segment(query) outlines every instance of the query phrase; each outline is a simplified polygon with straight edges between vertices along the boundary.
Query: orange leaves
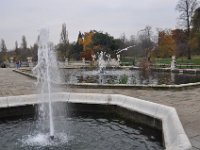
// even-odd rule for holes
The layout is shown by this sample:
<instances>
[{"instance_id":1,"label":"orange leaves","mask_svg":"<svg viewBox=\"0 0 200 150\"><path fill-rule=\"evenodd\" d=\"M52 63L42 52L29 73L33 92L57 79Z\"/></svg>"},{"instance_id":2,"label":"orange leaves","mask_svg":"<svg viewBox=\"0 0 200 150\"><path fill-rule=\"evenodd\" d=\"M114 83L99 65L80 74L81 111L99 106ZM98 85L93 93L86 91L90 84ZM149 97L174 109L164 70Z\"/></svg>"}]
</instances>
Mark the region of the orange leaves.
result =
<instances>
[{"instance_id":1,"label":"orange leaves","mask_svg":"<svg viewBox=\"0 0 200 150\"><path fill-rule=\"evenodd\" d=\"M159 33L159 38L158 45L159 53L160 57L168 57L174 55L175 55L176 47L176 43L172 36L171 31L162 31L160 32Z\"/></svg>"},{"instance_id":2,"label":"orange leaves","mask_svg":"<svg viewBox=\"0 0 200 150\"><path fill-rule=\"evenodd\" d=\"M93 33L92 31L88 32L85 33L83 43L84 51L86 51L86 49L91 47L92 43Z\"/></svg>"},{"instance_id":3,"label":"orange leaves","mask_svg":"<svg viewBox=\"0 0 200 150\"><path fill-rule=\"evenodd\" d=\"M91 60L92 59L91 54L92 56L92 49L86 49L85 51L81 52L80 56L81 58L85 58L87 60Z\"/></svg>"},{"instance_id":4,"label":"orange leaves","mask_svg":"<svg viewBox=\"0 0 200 150\"><path fill-rule=\"evenodd\" d=\"M92 47L93 36L94 34L91 30L90 32L86 32L84 35L83 44L83 52L81 54L81 58L83 58L83 57L87 60L91 60L91 56L93 52Z\"/></svg>"}]
</instances>

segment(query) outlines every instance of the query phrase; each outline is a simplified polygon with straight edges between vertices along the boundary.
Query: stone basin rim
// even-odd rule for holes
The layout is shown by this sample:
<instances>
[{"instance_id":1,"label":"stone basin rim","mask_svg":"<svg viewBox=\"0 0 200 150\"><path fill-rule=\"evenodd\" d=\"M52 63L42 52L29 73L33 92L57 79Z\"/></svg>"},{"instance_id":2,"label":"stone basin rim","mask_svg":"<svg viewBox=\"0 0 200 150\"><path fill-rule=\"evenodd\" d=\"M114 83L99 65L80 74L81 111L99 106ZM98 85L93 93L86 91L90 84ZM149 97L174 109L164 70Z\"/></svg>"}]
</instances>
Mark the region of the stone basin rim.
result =
<instances>
[{"instance_id":1,"label":"stone basin rim","mask_svg":"<svg viewBox=\"0 0 200 150\"><path fill-rule=\"evenodd\" d=\"M200 82L195 82L193 83L180 84L174 85L169 85L165 84L159 85L142 85L138 84L134 85L120 84L104 84L88 83L64 83L60 84L59 82L59 85L69 86L73 88L73 87L77 87L94 88L133 88L150 89L152 89L150 88L163 90L168 89L174 89L179 90L187 88L194 88L198 86L198 87L200 86ZM18 69L14 69L13 71L20 74L27 76L31 78L36 79L36 77L32 74L25 72L22 71Z\"/></svg>"},{"instance_id":2,"label":"stone basin rim","mask_svg":"<svg viewBox=\"0 0 200 150\"><path fill-rule=\"evenodd\" d=\"M56 93L52 94L52 98L56 98L55 102L69 102L74 103L93 104L116 105L123 108L130 110L139 112L139 113L153 117L162 120L163 130L164 142L166 150L192 150L192 147L190 142L186 134L180 121L177 113L175 109L175 108L155 103L147 101L132 97L122 95L118 94L108 94L86 93L72 93L63 92L59 93ZM32 95L9 96L7 97L0 97L0 108L5 108L21 106L38 104L40 103L44 103L44 101L38 101L38 97L37 93Z\"/></svg>"}]
</instances>

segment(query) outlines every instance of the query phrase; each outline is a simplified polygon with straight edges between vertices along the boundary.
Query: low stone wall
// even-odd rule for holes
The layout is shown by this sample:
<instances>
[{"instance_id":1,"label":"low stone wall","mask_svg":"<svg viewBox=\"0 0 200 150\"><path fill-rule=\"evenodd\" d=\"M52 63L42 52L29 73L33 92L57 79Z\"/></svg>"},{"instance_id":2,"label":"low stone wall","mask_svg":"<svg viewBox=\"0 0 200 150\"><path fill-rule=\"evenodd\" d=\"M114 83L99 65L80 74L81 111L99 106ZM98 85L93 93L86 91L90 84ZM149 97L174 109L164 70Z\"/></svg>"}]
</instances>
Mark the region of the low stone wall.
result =
<instances>
[{"instance_id":1,"label":"low stone wall","mask_svg":"<svg viewBox=\"0 0 200 150\"><path fill-rule=\"evenodd\" d=\"M136 112L162 121L162 125L164 138L164 142L166 150L191 150L192 148L191 144L186 134L178 117L178 115L175 109L171 107L166 106L150 102L135 98L122 95L114 94L102 94L70 93L55 93L57 94L52 94L52 99L56 102L65 102L77 104L85 104L106 105L117 106L133 112ZM21 106L32 105L40 103L44 103L45 102L44 101L39 101L37 95L24 95L22 96L21 96L0 97L0 108L6 108L17 107ZM45 100L45 95L44 98ZM46 101L47 103L47 98ZM132 117L134 116L129 116Z\"/></svg>"},{"instance_id":2,"label":"low stone wall","mask_svg":"<svg viewBox=\"0 0 200 150\"><path fill-rule=\"evenodd\" d=\"M180 90L188 88L193 88L198 87L200 86L200 82L195 82L197 83L191 83L176 85L135 85L119 84L104 84L88 83L79 83L69 84L63 83L59 85L64 85L68 86L72 88L75 87L75 88L79 87L90 88L105 88L103 89L110 88L130 88L128 89L132 88L135 89L133 88L142 89L156 89L160 90L171 89ZM17 69L12 71L19 73L23 75L25 75L34 79L36 79L36 78L33 74L25 72L22 72L24 71L18 69L17 71Z\"/></svg>"}]
</instances>

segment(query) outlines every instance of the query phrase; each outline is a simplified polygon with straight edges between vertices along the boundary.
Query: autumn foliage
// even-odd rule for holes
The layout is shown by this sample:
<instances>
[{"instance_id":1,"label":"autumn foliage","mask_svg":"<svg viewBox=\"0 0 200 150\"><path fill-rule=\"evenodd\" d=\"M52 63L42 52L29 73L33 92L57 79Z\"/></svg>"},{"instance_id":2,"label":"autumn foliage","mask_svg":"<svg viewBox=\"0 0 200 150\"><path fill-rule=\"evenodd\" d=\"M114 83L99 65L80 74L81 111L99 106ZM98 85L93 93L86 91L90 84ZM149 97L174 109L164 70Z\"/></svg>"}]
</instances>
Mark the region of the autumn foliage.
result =
<instances>
[{"instance_id":1,"label":"autumn foliage","mask_svg":"<svg viewBox=\"0 0 200 150\"><path fill-rule=\"evenodd\" d=\"M117 43L118 39L115 39L107 33L99 32L95 30L91 30L90 32L85 32L83 35L82 40L79 39L79 41L82 41L83 47L83 51L82 51L80 56L81 58L83 57L87 60L91 60L91 55L94 54L95 54L101 51L108 52L106 53L113 54L114 52L114 50L116 50L120 48L120 46L118 42Z\"/></svg>"},{"instance_id":2,"label":"autumn foliage","mask_svg":"<svg viewBox=\"0 0 200 150\"><path fill-rule=\"evenodd\" d=\"M157 48L154 52L154 54L158 57L169 57L173 55L175 55L176 49L176 44L171 31L165 30L167 31L160 31L159 33L158 42L158 46Z\"/></svg>"}]
</instances>

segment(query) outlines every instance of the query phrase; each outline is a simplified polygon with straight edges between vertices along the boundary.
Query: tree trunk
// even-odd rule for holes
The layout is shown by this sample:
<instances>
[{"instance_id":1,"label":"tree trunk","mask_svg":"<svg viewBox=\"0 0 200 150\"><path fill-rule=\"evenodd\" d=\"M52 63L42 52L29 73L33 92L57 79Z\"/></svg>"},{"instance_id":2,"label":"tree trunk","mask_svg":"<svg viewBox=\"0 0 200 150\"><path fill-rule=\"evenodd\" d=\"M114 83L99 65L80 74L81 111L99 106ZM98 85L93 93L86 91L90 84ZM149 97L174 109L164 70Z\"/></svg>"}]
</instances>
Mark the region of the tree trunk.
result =
<instances>
[{"instance_id":1,"label":"tree trunk","mask_svg":"<svg viewBox=\"0 0 200 150\"><path fill-rule=\"evenodd\" d=\"M188 60L191 60L191 50L189 46L188 47Z\"/></svg>"}]
</instances>

